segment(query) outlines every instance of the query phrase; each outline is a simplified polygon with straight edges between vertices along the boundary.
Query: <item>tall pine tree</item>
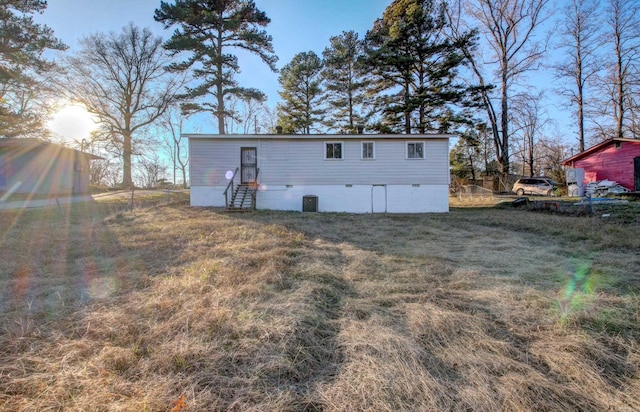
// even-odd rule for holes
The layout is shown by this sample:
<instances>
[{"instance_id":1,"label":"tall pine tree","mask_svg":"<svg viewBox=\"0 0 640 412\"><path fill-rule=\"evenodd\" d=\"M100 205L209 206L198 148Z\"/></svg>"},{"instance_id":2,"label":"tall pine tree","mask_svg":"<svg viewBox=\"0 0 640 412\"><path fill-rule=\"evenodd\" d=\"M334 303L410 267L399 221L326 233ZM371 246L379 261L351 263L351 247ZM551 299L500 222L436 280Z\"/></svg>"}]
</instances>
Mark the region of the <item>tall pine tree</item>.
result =
<instances>
[{"instance_id":1,"label":"tall pine tree","mask_svg":"<svg viewBox=\"0 0 640 412\"><path fill-rule=\"evenodd\" d=\"M289 63L282 68L278 80L282 88L279 92L283 102L278 105L278 120L285 133L310 134L316 124L320 123L326 110L322 107L321 100L323 94L321 73L323 66L322 60L312 51L296 54Z\"/></svg>"},{"instance_id":2,"label":"tall pine tree","mask_svg":"<svg viewBox=\"0 0 640 412\"><path fill-rule=\"evenodd\" d=\"M374 26L366 35L365 42L370 70L375 79L372 91L379 96L378 106L382 112L382 118L377 128L383 132L422 133L429 131L445 132L455 119L450 106L463 103L468 94L467 88L456 82L457 70L464 62L464 57L459 51L462 42L469 44L473 35L469 33L455 42L447 38L443 32L447 24L445 12L447 4L434 0L394 0Z\"/></svg>"},{"instance_id":3,"label":"tall pine tree","mask_svg":"<svg viewBox=\"0 0 640 412\"><path fill-rule=\"evenodd\" d=\"M253 1L243 0L176 0L173 4L162 1L159 9L155 10L155 20L164 24L165 29L175 25L179 26L165 44L165 48L175 54L182 52L191 53L187 59L171 66L171 70L182 71L192 69L193 77L199 84L188 88L184 98L194 102L184 106L189 112L210 111L217 117L219 134L225 134L225 117L234 115L225 105L225 99L231 96L244 100L251 99L261 100L265 95L257 89L241 87L233 76L240 71L237 57L232 51L243 50L257 56L274 71L277 58L273 53L272 38L261 27L267 26L270 20L265 13L257 9ZM212 96L212 100L207 100L206 96Z\"/></svg>"},{"instance_id":4,"label":"tall pine tree","mask_svg":"<svg viewBox=\"0 0 640 412\"><path fill-rule=\"evenodd\" d=\"M32 15L36 13L41 13L46 9L47 3L43 0L2 0L0 4L0 135L7 137L25 135L38 130L42 127L42 117L38 110L33 109L32 103L44 89L42 78L56 67L54 63L45 59L42 55L46 49L65 50L66 46L61 41L54 37L52 30L46 26L34 23Z\"/></svg>"},{"instance_id":5,"label":"tall pine tree","mask_svg":"<svg viewBox=\"0 0 640 412\"><path fill-rule=\"evenodd\" d=\"M323 51L324 66L323 75L325 87L327 91L328 116L324 123L328 128L344 132L354 133L359 125L364 124L366 119L364 113L363 107L366 101L366 95L367 77L362 63L363 53L362 43L355 32L349 31L330 38L330 46Z\"/></svg>"}]
</instances>

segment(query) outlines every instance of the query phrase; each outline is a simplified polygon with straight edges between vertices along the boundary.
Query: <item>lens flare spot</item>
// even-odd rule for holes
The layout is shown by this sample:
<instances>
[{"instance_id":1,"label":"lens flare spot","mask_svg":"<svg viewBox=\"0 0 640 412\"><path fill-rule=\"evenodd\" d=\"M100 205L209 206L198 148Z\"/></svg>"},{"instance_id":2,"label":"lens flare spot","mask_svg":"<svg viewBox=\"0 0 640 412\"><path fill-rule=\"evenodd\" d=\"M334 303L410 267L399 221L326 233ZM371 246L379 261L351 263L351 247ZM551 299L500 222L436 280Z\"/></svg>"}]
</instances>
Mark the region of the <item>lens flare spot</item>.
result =
<instances>
[{"instance_id":1,"label":"lens flare spot","mask_svg":"<svg viewBox=\"0 0 640 412\"><path fill-rule=\"evenodd\" d=\"M32 276L32 272L31 268L25 265L20 265L14 276L13 285L13 297L22 298L28 293L31 286Z\"/></svg>"},{"instance_id":2,"label":"lens flare spot","mask_svg":"<svg viewBox=\"0 0 640 412\"><path fill-rule=\"evenodd\" d=\"M234 174L232 170L231 172L230 170L225 173L225 176L227 180L231 180L232 179Z\"/></svg>"},{"instance_id":3,"label":"lens flare spot","mask_svg":"<svg viewBox=\"0 0 640 412\"><path fill-rule=\"evenodd\" d=\"M101 278L92 279L87 286L87 291L90 297L96 299L109 297L113 295L118 289L116 280L109 277L105 277Z\"/></svg>"},{"instance_id":4,"label":"lens flare spot","mask_svg":"<svg viewBox=\"0 0 640 412\"><path fill-rule=\"evenodd\" d=\"M595 280L594 276L591 272L591 267L590 262L584 261L574 262L570 266L568 279L562 291L562 299L558 302L559 306L560 318L562 322L566 322L571 314L575 312L583 309L593 301L595 289Z\"/></svg>"}]
</instances>

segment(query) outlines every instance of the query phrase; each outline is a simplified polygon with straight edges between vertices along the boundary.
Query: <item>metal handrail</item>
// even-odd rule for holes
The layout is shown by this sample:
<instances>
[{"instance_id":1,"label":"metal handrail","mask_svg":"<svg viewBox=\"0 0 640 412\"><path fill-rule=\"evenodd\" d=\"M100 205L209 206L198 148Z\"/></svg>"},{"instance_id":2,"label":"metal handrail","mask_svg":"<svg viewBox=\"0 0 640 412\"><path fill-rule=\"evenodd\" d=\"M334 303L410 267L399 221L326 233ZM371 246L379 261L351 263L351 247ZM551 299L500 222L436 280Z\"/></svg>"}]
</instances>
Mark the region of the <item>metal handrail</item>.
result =
<instances>
[{"instance_id":1,"label":"metal handrail","mask_svg":"<svg viewBox=\"0 0 640 412\"><path fill-rule=\"evenodd\" d=\"M258 168L256 168L256 174L254 182L255 184L255 189L252 194L252 209L255 210L256 208L256 194L258 187L258 178L260 169Z\"/></svg>"},{"instance_id":2,"label":"metal handrail","mask_svg":"<svg viewBox=\"0 0 640 412\"><path fill-rule=\"evenodd\" d=\"M228 192L231 187L231 189L232 193L234 189L234 181L235 177L239 170L239 166L238 168L237 166L224 192L225 200L225 206L229 208L228 196Z\"/></svg>"}]
</instances>

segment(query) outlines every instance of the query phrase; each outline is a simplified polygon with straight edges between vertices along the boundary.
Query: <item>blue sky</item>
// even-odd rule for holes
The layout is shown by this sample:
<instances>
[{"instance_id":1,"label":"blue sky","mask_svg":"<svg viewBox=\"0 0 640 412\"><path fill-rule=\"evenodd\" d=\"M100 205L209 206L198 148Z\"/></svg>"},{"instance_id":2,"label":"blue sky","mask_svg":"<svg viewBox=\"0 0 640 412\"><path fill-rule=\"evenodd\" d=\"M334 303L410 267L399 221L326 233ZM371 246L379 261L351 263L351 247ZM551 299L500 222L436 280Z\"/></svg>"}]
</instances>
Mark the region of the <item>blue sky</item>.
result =
<instances>
[{"instance_id":1,"label":"blue sky","mask_svg":"<svg viewBox=\"0 0 640 412\"><path fill-rule=\"evenodd\" d=\"M272 36L275 53L279 56L278 69L288 63L296 53L312 50L320 55L329 42L329 38L340 34L344 31L354 30L362 37L372 26L375 19L380 17L392 0L255 0L257 7L265 12L272 21L266 30ZM37 15L36 20L52 28L56 36L70 46L69 53L78 48L78 38L98 32L118 32L131 21L142 27L148 27L154 32L166 39L170 36L172 29L166 31L153 19L154 11L160 4L160 0L50 0L48 7L42 15ZM267 66L254 56L240 55L240 66L242 71L237 78L243 87L256 87L268 96L268 104L273 107L278 100L278 74L271 72ZM555 95L549 88L554 81L546 69L528 74L530 81L547 91L544 97L555 102L544 106L555 107L551 116L567 140L573 140L572 132L566 130L573 118L559 104ZM211 119L204 121L191 119L187 125L187 131L214 132L215 127Z\"/></svg>"},{"instance_id":2,"label":"blue sky","mask_svg":"<svg viewBox=\"0 0 640 412\"><path fill-rule=\"evenodd\" d=\"M371 28L375 19L381 17L385 8L390 4L391 0L255 0L257 7L266 13L272 21L266 30L273 38L273 44L279 59L277 66L279 68L288 63L296 53L312 50L320 55L329 42L331 36L339 35L343 31L354 30L362 36ZM153 21L154 10L160 6L160 0L50 0L47 8L43 14L36 17L37 21L45 24L54 30L55 35L69 45L71 53L78 45L78 39L86 35L101 32L119 31L131 21L142 27L148 27L156 33L166 39L170 36L172 29L164 31L161 24ZM246 87L256 87L268 95L270 104L274 104L278 97L277 73L273 73L259 59L251 57L241 57L240 64L242 72L237 79Z\"/></svg>"}]
</instances>

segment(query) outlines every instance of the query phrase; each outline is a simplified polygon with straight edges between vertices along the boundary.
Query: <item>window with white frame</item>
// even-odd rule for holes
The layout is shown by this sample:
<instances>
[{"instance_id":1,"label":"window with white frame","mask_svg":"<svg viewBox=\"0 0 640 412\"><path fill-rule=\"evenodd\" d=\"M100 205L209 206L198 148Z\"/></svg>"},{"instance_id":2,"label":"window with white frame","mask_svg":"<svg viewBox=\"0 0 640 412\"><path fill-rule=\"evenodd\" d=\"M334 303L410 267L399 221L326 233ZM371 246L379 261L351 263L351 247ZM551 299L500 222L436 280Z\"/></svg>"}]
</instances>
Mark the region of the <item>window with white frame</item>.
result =
<instances>
[{"instance_id":1,"label":"window with white frame","mask_svg":"<svg viewBox=\"0 0 640 412\"><path fill-rule=\"evenodd\" d=\"M407 159L425 159L424 142L407 142L407 153L406 155Z\"/></svg>"},{"instance_id":2,"label":"window with white frame","mask_svg":"<svg viewBox=\"0 0 640 412\"><path fill-rule=\"evenodd\" d=\"M375 159L375 147L374 142L370 141L368 142L361 142L361 159Z\"/></svg>"},{"instance_id":3,"label":"window with white frame","mask_svg":"<svg viewBox=\"0 0 640 412\"><path fill-rule=\"evenodd\" d=\"M343 159L343 142L325 142L325 159L329 159L338 160Z\"/></svg>"}]
</instances>

